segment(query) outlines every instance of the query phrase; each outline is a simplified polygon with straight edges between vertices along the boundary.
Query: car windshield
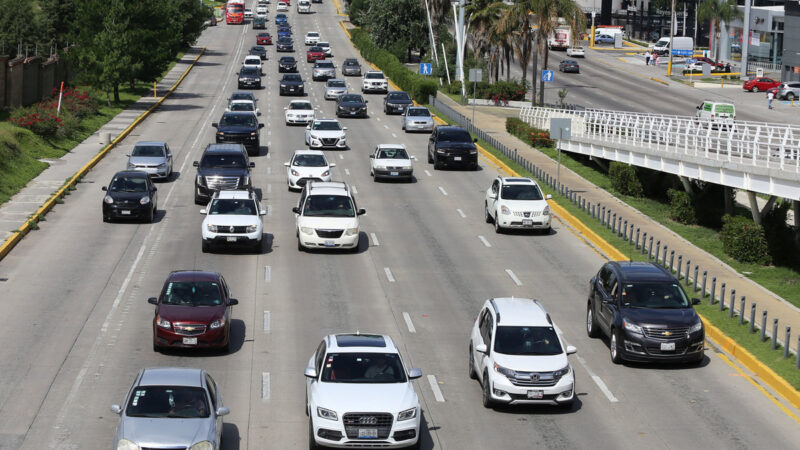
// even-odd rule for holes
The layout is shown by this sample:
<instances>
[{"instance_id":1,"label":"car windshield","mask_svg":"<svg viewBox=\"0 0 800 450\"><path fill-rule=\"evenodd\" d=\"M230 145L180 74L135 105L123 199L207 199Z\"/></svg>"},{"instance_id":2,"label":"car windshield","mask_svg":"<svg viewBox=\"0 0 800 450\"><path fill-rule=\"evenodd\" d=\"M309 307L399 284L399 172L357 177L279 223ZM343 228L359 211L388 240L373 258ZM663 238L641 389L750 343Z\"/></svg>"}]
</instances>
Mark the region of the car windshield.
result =
<instances>
[{"instance_id":1,"label":"car windshield","mask_svg":"<svg viewBox=\"0 0 800 450\"><path fill-rule=\"evenodd\" d=\"M250 102L242 102L240 103L232 103L230 107L231 112L232 111L248 111L252 112L255 111L254 105Z\"/></svg>"},{"instance_id":2,"label":"car windshield","mask_svg":"<svg viewBox=\"0 0 800 450\"><path fill-rule=\"evenodd\" d=\"M345 88L346 84L344 80L329 80L327 83L327 87Z\"/></svg>"},{"instance_id":3,"label":"car windshield","mask_svg":"<svg viewBox=\"0 0 800 450\"><path fill-rule=\"evenodd\" d=\"M254 57L252 58L246 58L244 62L245 65L261 65L261 61L259 57Z\"/></svg>"},{"instance_id":4,"label":"car windshield","mask_svg":"<svg viewBox=\"0 0 800 450\"><path fill-rule=\"evenodd\" d=\"M279 44L290 45L292 44L292 39L288 37L283 37L279 39Z\"/></svg>"},{"instance_id":5,"label":"car windshield","mask_svg":"<svg viewBox=\"0 0 800 450\"><path fill-rule=\"evenodd\" d=\"M312 130L320 130L337 131L342 129L340 124L336 121L319 121L313 123Z\"/></svg>"},{"instance_id":6,"label":"car windshield","mask_svg":"<svg viewBox=\"0 0 800 450\"><path fill-rule=\"evenodd\" d=\"M292 163L293 166L304 167L325 167L328 165L324 155L308 154L296 155Z\"/></svg>"},{"instance_id":7,"label":"car windshield","mask_svg":"<svg viewBox=\"0 0 800 450\"><path fill-rule=\"evenodd\" d=\"M113 179L109 187L109 191L122 192L147 192L147 185L145 177L119 176Z\"/></svg>"},{"instance_id":8,"label":"car windshield","mask_svg":"<svg viewBox=\"0 0 800 450\"><path fill-rule=\"evenodd\" d=\"M174 386L137 386L132 392L126 410L126 416L133 417L158 418L174 418L178 419L201 418L209 417L210 413L205 390L200 387Z\"/></svg>"},{"instance_id":9,"label":"car windshield","mask_svg":"<svg viewBox=\"0 0 800 450\"><path fill-rule=\"evenodd\" d=\"M292 103L291 103L289 108L293 110L313 110L313 108L310 102L294 102Z\"/></svg>"},{"instance_id":10,"label":"car windshield","mask_svg":"<svg viewBox=\"0 0 800 450\"><path fill-rule=\"evenodd\" d=\"M448 129L442 130L438 133L438 141L457 142L472 142L471 135L466 130L460 129Z\"/></svg>"},{"instance_id":11,"label":"car windshield","mask_svg":"<svg viewBox=\"0 0 800 450\"><path fill-rule=\"evenodd\" d=\"M245 76L260 76L258 68L254 67L251 67L245 66L240 70L240 75Z\"/></svg>"},{"instance_id":12,"label":"car windshield","mask_svg":"<svg viewBox=\"0 0 800 450\"><path fill-rule=\"evenodd\" d=\"M230 99L233 100L243 100L241 99L255 101L255 97L250 93L243 92L233 93Z\"/></svg>"},{"instance_id":13,"label":"car windshield","mask_svg":"<svg viewBox=\"0 0 800 450\"><path fill-rule=\"evenodd\" d=\"M209 209L209 215L257 215L258 213L254 200L250 199L215 199L212 203Z\"/></svg>"},{"instance_id":14,"label":"car windshield","mask_svg":"<svg viewBox=\"0 0 800 450\"><path fill-rule=\"evenodd\" d=\"M425 108L411 108L407 110L407 115L411 116L424 117L430 117L430 112Z\"/></svg>"},{"instance_id":15,"label":"car windshield","mask_svg":"<svg viewBox=\"0 0 800 450\"><path fill-rule=\"evenodd\" d=\"M262 53L260 52L264 52L267 50L262 46L255 46L251 48L252 53L253 52L257 52ZM266 36L268 37L269 35L267 34Z\"/></svg>"},{"instance_id":16,"label":"car windshield","mask_svg":"<svg viewBox=\"0 0 800 450\"><path fill-rule=\"evenodd\" d=\"M309 217L355 217L355 210L351 200L348 196L342 195L312 195L307 198L304 206L303 215Z\"/></svg>"},{"instance_id":17,"label":"car windshield","mask_svg":"<svg viewBox=\"0 0 800 450\"><path fill-rule=\"evenodd\" d=\"M246 167L245 161L243 155L221 154L205 154L202 159L200 165L203 168L231 168L242 169Z\"/></svg>"},{"instance_id":18,"label":"car windshield","mask_svg":"<svg viewBox=\"0 0 800 450\"><path fill-rule=\"evenodd\" d=\"M318 41L317 46L324 49L330 46L329 43L325 42L319 42Z\"/></svg>"},{"instance_id":19,"label":"car windshield","mask_svg":"<svg viewBox=\"0 0 800 450\"><path fill-rule=\"evenodd\" d=\"M198 306L218 306L223 304L221 295L220 286L217 282L209 281L181 281L177 282L169 282L161 299L161 303L167 305Z\"/></svg>"},{"instance_id":20,"label":"car windshield","mask_svg":"<svg viewBox=\"0 0 800 450\"><path fill-rule=\"evenodd\" d=\"M378 159L409 159L405 149L401 148L383 148L378 151Z\"/></svg>"},{"instance_id":21,"label":"car windshield","mask_svg":"<svg viewBox=\"0 0 800 450\"><path fill-rule=\"evenodd\" d=\"M146 145L138 146L137 144L134 148L130 156L139 157L164 157L164 148L160 146L144 146Z\"/></svg>"},{"instance_id":22,"label":"car windshield","mask_svg":"<svg viewBox=\"0 0 800 450\"><path fill-rule=\"evenodd\" d=\"M410 98L408 94L404 92L393 92L389 94L388 95L388 99L391 100L410 100Z\"/></svg>"},{"instance_id":23,"label":"car windshield","mask_svg":"<svg viewBox=\"0 0 800 450\"><path fill-rule=\"evenodd\" d=\"M512 184L510 185L503 185L501 192L501 198L509 200L542 200L543 197L537 185L529 184Z\"/></svg>"},{"instance_id":24,"label":"car windshield","mask_svg":"<svg viewBox=\"0 0 800 450\"><path fill-rule=\"evenodd\" d=\"M358 62L355 60L345 60L344 65L349 66L358 66Z\"/></svg>"},{"instance_id":25,"label":"car windshield","mask_svg":"<svg viewBox=\"0 0 800 450\"><path fill-rule=\"evenodd\" d=\"M621 301L623 307L636 308L673 309L686 308L690 307L690 303L684 292L677 283L634 283L623 285Z\"/></svg>"},{"instance_id":26,"label":"car windshield","mask_svg":"<svg viewBox=\"0 0 800 450\"><path fill-rule=\"evenodd\" d=\"M286 81L299 82L303 80L299 74L288 74L283 76L283 81Z\"/></svg>"},{"instance_id":27,"label":"car windshield","mask_svg":"<svg viewBox=\"0 0 800 450\"><path fill-rule=\"evenodd\" d=\"M309 48L308 52L323 52L322 48L316 46Z\"/></svg>"},{"instance_id":28,"label":"car windshield","mask_svg":"<svg viewBox=\"0 0 800 450\"><path fill-rule=\"evenodd\" d=\"M279 62L282 64L295 64L295 59L292 57L282 57Z\"/></svg>"},{"instance_id":29,"label":"car windshield","mask_svg":"<svg viewBox=\"0 0 800 450\"><path fill-rule=\"evenodd\" d=\"M553 327L500 326L499 326L497 326L494 348L494 352L510 355L557 355L563 353L562 348L555 330Z\"/></svg>"},{"instance_id":30,"label":"car windshield","mask_svg":"<svg viewBox=\"0 0 800 450\"><path fill-rule=\"evenodd\" d=\"M321 381L336 383L401 383L406 382L406 378L401 361L398 354L390 353L330 353L326 355L322 372Z\"/></svg>"},{"instance_id":31,"label":"car windshield","mask_svg":"<svg viewBox=\"0 0 800 450\"><path fill-rule=\"evenodd\" d=\"M307 35L307 37L319 37L319 33L315 32L308 32Z\"/></svg>"},{"instance_id":32,"label":"car windshield","mask_svg":"<svg viewBox=\"0 0 800 450\"><path fill-rule=\"evenodd\" d=\"M219 126L236 126L257 127L256 117L251 114L224 114L220 121Z\"/></svg>"},{"instance_id":33,"label":"car windshield","mask_svg":"<svg viewBox=\"0 0 800 450\"><path fill-rule=\"evenodd\" d=\"M383 79L384 77L382 73L367 73L365 76L365 78L370 79Z\"/></svg>"},{"instance_id":34,"label":"car windshield","mask_svg":"<svg viewBox=\"0 0 800 450\"><path fill-rule=\"evenodd\" d=\"M334 68L334 64L331 62L317 62L315 65L316 67L321 68Z\"/></svg>"},{"instance_id":35,"label":"car windshield","mask_svg":"<svg viewBox=\"0 0 800 450\"><path fill-rule=\"evenodd\" d=\"M342 102L352 102L363 103L363 100L361 96L357 94L344 94L340 96L339 97L339 101Z\"/></svg>"}]
</instances>

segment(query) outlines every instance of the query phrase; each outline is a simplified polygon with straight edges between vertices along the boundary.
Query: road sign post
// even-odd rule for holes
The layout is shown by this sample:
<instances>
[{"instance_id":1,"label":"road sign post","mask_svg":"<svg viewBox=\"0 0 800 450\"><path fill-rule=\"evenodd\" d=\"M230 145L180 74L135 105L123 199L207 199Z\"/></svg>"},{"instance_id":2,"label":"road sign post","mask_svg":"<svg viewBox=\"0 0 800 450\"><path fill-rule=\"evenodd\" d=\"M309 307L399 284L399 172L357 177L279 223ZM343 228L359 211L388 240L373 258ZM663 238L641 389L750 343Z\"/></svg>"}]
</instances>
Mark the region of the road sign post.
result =
<instances>
[{"instance_id":1,"label":"road sign post","mask_svg":"<svg viewBox=\"0 0 800 450\"><path fill-rule=\"evenodd\" d=\"M431 75L432 73L432 64L430 63L420 63L419 68L419 74L426 75Z\"/></svg>"},{"instance_id":2,"label":"road sign post","mask_svg":"<svg viewBox=\"0 0 800 450\"><path fill-rule=\"evenodd\" d=\"M476 83L482 81L482 69L473 68L469 70L469 81L473 82L473 99L472 118L472 122L474 125L474 120L476 100Z\"/></svg>"},{"instance_id":3,"label":"road sign post","mask_svg":"<svg viewBox=\"0 0 800 450\"><path fill-rule=\"evenodd\" d=\"M550 121L550 126L549 135L550 139L557 139L556 145L558 153L557 179L556 188L558 193L560 189L560 176L561 158L560 139L571 139L571 130L572 118L552 118Z\"/></svg>"},{"instance_id":4,"label":"road sign post","mask_svg":"<svg viewBox=\"0 0 800 450\"><path fill-rule=\"evenodd\" d=\"M552 82L554 78L554 72L551 70L542 70L542 74L541 79L542 82Z\"/></svg>"}]
</instances>

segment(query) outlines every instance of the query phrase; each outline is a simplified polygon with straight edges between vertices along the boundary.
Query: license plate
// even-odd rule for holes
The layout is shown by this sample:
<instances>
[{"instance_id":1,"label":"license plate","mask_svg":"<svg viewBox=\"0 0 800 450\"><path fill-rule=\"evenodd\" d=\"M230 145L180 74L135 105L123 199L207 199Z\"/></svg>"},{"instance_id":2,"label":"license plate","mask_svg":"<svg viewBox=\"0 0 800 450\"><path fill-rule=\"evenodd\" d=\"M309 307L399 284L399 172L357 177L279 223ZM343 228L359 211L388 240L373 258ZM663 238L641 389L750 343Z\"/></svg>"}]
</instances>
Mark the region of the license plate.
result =
<instances>
[{"instance_id":1,"label":"license plate","mask_svg":"<svg viewBox=\"0 0 800 450\"><path fill-rule=\"evenodd\" d=\"M237 240L237 238L235 237L228 237L226 238L227 242L236 242Z\"/></svg>"},{"instance_id":2,"label":"license plate","mask_svg":"<svg viewBox=\"0 0 800 450\"><path fill-rule=\"evenodd\" d=\"M675 343L661 343L660 346L661 351L675 351Z\"/></svg>"},{"instance_id":3,"label":"license plate","mask_svg":"<svg viewBox=\"0 0 800 450\"><path fill-rule=\"evenodd\" d=\"M373 428L368 428L370 429L359 429L359 433L358 437L360 438L367 439L374 439L378 437L378 433L377 429Z\"/></svg>"},{"instance_id":4,"label":"license plate","mask_svg":"<svg viewBox=\"0 0 800 450\"><path fill-rule=\"evenodd\" d=\"M461 161L462 159L462 157L458 156L456 157L454 157L454 161Z\"/></svg>"},{"instance_id":5,"label":"license plate","mask_svg":"<svg viewBox=\"0 0 800 450\"><path fill-rule=\"evenodd\" d=\"M541 390L529 390L527 393L527 398L530 399L542 399L543 397L543 391Z\"/></svg>"},{"instance_id":6,"label":"license plate","mask_svg":"<svg viewBox=\"0 0 800 450\"><path fill-rule=\"evenodd\" d=\"M399 174L399 172L390 172L390 175L393 176L398 176Z\"/></svg>"},{"instance_id":7,"label":"license plate","mask_svg":"<svg viewBox=\"0 0 800 450\"><path fill-rule=\"evenodd\" d=\"M129 210L121 210L120 213L122 215L130 215L131 213L131 211Z\"/></svg>"},{"instance_id":8,"label":"license plate","mask_svg":"<svg viewBox=\"0 0 800 450\"><path fill-rule=\"evenodd\" d=\"M351 115L355 115L358 113L355 111L351 111L350 113Z\"/></svg>"},{"instance_id":9,"label":"license plate","mask_svg":"<svg viewBox=\"0 0 800 450\"><path fill-rule=\"evenodd\" d=\"M327 247L334 247L335 245L335 243L333 241L329 240L327 241L325 241L324 245Z\"/></svg>"},{"instance_id":10,"label":"license plate","mask_svg":"<svg viewBox=\"0 0 800 450\"><path fill-rule=\"evenodd\" d=\"M195 337L191 338L185 337L183 339L183 344L186 345L196 345L197 343L197 338Z\"/></svg>"},{"instance_id":11,"label":"license plate","mask_svg":"<svg viewBox=\"0 0 800 450\"><path fill-rule=\"evenodd\" d=\"M533 221L530 219L523 219L522 223L523 223L524 226L531 226L533 225Z\"/></svg>"}]
</instances>

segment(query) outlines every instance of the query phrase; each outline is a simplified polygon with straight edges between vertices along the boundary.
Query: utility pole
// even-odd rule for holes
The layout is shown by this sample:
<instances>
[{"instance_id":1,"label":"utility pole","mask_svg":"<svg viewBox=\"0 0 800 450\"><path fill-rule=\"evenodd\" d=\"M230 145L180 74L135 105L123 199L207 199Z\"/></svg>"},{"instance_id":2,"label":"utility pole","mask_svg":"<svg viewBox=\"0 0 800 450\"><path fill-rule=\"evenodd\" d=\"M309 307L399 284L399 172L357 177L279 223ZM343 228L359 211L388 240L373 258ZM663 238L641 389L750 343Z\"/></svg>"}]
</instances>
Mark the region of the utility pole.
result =
<instances>
[{"instance_id":1,"label":"utility pole","mask_svg":"<svg viewBox=\"0 0 800 450\"><path fill-rule=\"evenodd\" d=\"M437 49L435 43L435 39L433 31L432 26L429 9L428 0L425 1L426 12L430 38L430 45L433 58L437 66L439 65L438 54Z\"/></svg>"},{"instance_id":2,"label":"utility pole","mask_svg":"<svg viewBox=\"0 0 800 450\"><path fill-rule=\"evenodd\" d=\"M751 0L745 0L744 9L744 20L743 18L744 27L742 32L741 59L740 79L744 80L748 79L748 53L750 41L750 17L752 2Z\"/></svg>"},{"instance_id":3,"label":"utility pole","mask_svg":"<svg viewBox=\"0 0 800 450\"><path fill-rule=\"evenodd\" d=\"M465 32L465 22L464 11L466 4L466 0L451 1L454 10L454 14L457 48L456 75L456 79L461 81L461 94L463 98L466 98L465 82L463 66L464 60Z\"/></svg>"}]
</instances>

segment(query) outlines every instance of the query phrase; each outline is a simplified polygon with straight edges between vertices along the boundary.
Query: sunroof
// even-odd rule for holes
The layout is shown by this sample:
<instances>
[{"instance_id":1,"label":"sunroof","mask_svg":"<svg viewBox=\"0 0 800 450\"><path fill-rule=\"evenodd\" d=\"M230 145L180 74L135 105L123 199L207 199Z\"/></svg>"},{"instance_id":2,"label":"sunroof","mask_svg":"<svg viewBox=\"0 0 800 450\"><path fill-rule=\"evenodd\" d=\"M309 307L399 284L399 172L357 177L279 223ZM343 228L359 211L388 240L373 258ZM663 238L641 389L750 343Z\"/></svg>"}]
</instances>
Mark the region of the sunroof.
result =
<instances>
[{"instance_id":1,"label":"sunroof","mask_svg":"<svg viewBox=\"0 0 800 450\"><path fill-rule=\"evenodd\" d=\"M340 347L387 347L383 336L377 335L364 335L347 334L336 336L337 345Z\"/></svg>"}]
</instances>

